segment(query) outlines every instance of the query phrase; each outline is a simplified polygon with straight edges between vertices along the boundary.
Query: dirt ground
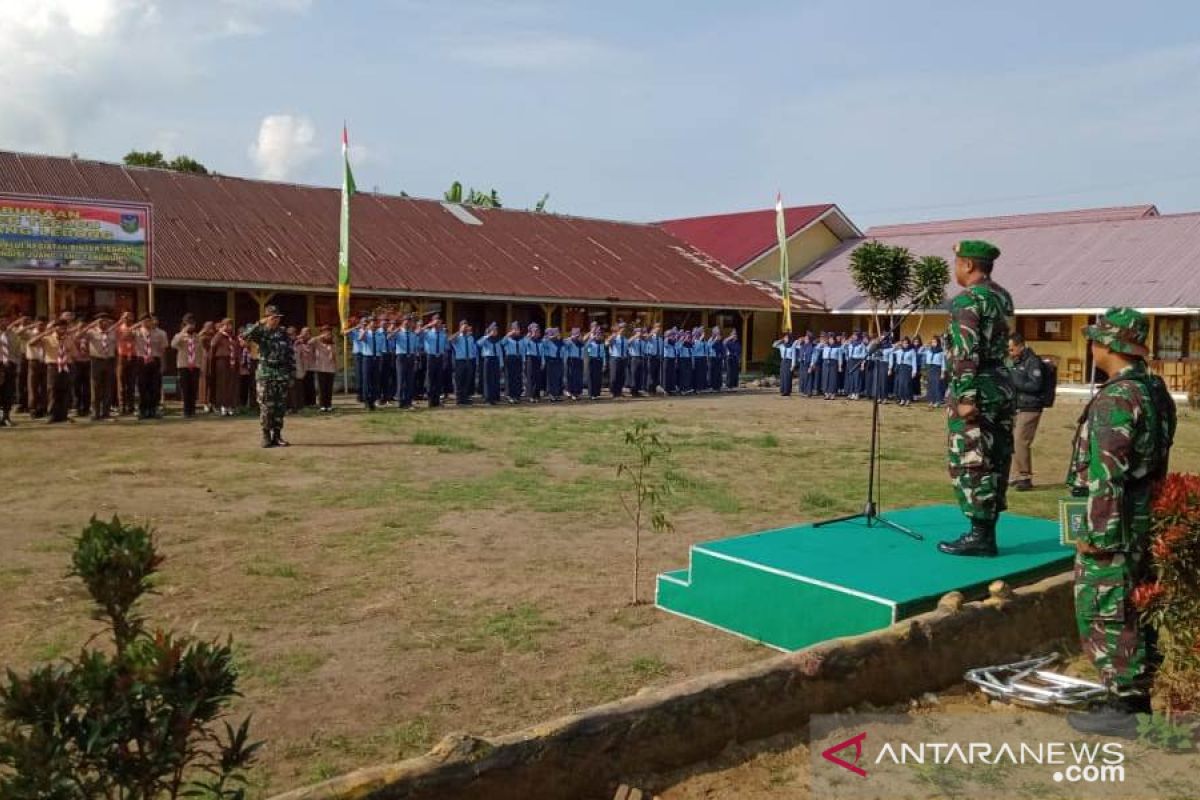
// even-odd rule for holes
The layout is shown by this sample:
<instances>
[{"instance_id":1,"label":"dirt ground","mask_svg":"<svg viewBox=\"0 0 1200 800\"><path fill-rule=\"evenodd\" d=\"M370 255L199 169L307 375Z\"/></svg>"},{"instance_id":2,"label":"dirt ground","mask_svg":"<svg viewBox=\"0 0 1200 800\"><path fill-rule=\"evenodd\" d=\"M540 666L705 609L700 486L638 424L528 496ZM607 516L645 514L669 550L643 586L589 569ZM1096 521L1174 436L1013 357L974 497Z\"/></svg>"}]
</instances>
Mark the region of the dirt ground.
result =
<instances>
[{"instance_id":1,"label":"dirt ground","mask_svg":"<svg viewBox=\"0 0 1200 800\"><path fill-rule=\"evenodd\" d=\"M73 537L92 513L152 522L167 558L158 590L146 609L155 621L203 637L234 636L243 676L237 714L253 713L255 734L269 742L254 778L254 796L271 794L360 767L415 755L452 730L491 736L661 684L769 657L774 651L654 610L631 605L632 535L619 503L616 465L626 455L622 434L635 418L654 421L674 447L666 465L679 485L668 504L675 532L644 535L640 598L653 599L653 574L685 565L690 543L860 510L870 406L754 393L732 395L512 408L358 412L290 418L285 432L292 448L260 450L254 418L50 425L28 423L0 433L0 482L5 513L0 521L0 669L69 656L95 631L80 584L65 577ZM884 408L883 506L952 501L944 470L944 417L925 408ZM1068 402L1046 414L1035 449L1040 490L1012 497L1012 511L1053 517L1079 403ZM1183 412L1175 467L1200 468L1197 416Z\"/></svg>"}]
</instances>

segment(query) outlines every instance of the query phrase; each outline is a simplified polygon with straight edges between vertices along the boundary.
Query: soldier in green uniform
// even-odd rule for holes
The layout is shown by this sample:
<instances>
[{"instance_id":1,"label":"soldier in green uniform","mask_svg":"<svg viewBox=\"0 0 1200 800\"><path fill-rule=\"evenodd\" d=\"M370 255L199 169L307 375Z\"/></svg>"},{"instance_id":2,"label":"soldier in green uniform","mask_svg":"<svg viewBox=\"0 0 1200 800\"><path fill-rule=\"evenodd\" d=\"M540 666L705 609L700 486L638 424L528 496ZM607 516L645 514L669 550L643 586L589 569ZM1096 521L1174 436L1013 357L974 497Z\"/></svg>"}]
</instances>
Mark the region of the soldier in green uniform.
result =
<instances>
[{"instance_id":1,"label":"soldier in green uniform","mask_svg":"<svg viewBox=\"0 0 1200 800\"><path fill-rule=\"evenodd\" d=\"M1097 323L1084 329L1097 368L1110 376L1080 416L1067 483L1075 496L1087 496L1087 524L1077 543L1075 570L1075 611L1083 651L1093 662L1110 695L1093 713L1068 715L1068 723L1081 732L1126 736L1136 735L1134 712L1150 712L1149 690L1157 660L1152 630L1143 625L1131 600L1132 589L1149 577L1150 507L1159 482L1166 476L1176 423L1175 404L1161 378L1150 373L1146 367L1148 319L1138 311L1125 307L1109 309Z\"/></svg>"},{"instance_id":2,"label":"soldier in green uniform","mask_svg":"<svg viewBox=\"0 0 1200 800\"><path fill-rule=\"evenodd\" d=\"M949 472L961 510L970 522L970 530L954 541L938 543L938 550L949 555L994 556L997 552L995 532L999 514L1006 509L1007 478L1012 458L1015 393L1005 363L1013 302L1009 293L992 280L993 266L1001 251L986 241L966 240L956 246L955 278L964 289L951 303L951 319L947 335L947 363L949 371L948 434Z\"/></svg>"},{"instance_id":3,"label":"soldier in green uniform","mask_svg":"<svg viewBox=\"0 0 1200 800\"><path fill-rule=\"evenodd\" d=\"M287 408L287 398L295 367L293 345L285 330L280 326L282 315L276 306L267 306L265 317L245 331L243 337L246 341L256 343L259 351L259 361L256 376L256 386L262 430L262 448L288 446L281 433Z\"/></svg>"}]
</instances>

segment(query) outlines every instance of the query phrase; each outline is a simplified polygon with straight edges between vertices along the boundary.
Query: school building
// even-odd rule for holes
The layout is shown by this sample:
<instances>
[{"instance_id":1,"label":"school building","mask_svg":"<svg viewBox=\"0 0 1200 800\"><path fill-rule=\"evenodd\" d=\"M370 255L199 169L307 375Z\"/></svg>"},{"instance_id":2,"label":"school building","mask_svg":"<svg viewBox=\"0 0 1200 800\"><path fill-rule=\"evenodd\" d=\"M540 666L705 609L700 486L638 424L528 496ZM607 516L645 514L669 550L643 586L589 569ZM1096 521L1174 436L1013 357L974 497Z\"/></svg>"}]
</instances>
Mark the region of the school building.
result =
<instances>
[{"instance_id":1,"label":"school building","mask_svg":"<svg viewBox=\"0 0 1200 800\"><path fill-rule=\"evenodd\" d=\"M81 159L0 152L0 308L31 314L153 311L167 330L174 331L185 311L202 320L232 317L239 326L260 318L267 303L280 307L288 324L337 325L336 294L340 190L119 165ZM486 323L528 322L587 330L590 322L672 326L721 325L751 339L757 334L750 323L756 312L774 313L777 303L753 283L659 226L515 210L477 208L425 199L361 193L351 200L352 312L386 309L471 321L480 335Z\"/></svg>"},{"instance_id":2,"label":"school building","mask_svg":"<svg viewBox=\"0 0 1200 800\"><path fill-rule=\"evenodd\" d=\"M1110 305L1131 305L1151 316L1150 366L1175 390L1183 390L1200 363L1200 213L1161 215L1154 205L1135 206L879 226L859 234L834 205L787 209L789 232L788 246L794 329L844 332L869 329L870 304L856 291L849 273L850 253L868 239L906 247L916 256L939 255L952 262L954 244L963 239L986 239L1003 251L994 277L1013 294L1017 327L1038 354L1057 360L1062 381L1085 382L1091 375L1090 355L1080 329ZM760 211L754 226L757 238L739 250L724 238L732 227L707 224L722 217L670 221L666 227L701 249L728 259L727 264L740 274L776 283L765 287L778 295L779 247L771 245L747 258L749 251L767 243L774 211ZM924 338L945 331L947 316L944 308L908 319L903 334L921 333ZM756 321L754 328L764 332L770 325ZM948 297L960 291L952 284L947 287ZM798 222L795 234L791 233L793 211Z\"/></svg>"}]
</instances>

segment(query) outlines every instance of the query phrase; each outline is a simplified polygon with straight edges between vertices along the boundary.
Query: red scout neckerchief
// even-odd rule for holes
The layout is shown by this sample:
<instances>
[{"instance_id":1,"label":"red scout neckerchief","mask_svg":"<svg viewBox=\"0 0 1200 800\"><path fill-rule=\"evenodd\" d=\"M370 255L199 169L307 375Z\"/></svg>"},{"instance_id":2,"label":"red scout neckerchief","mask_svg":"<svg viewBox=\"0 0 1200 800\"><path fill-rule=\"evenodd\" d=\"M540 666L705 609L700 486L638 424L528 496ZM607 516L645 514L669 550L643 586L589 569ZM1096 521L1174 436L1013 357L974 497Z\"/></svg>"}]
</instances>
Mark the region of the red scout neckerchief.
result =
<instances>
[{"instance_id":1,"label":"red scout neckerchief","mask_svg":"<svg viewBox=\"0 0 1200 800\"><path fill-rule=\"evenodd\" d=\"M228 333L222 332L229 343L229 365L231 370L237 370L237 363L238 349L236 341Z\"/></svg>"},{"instance_id":2,"label":"red scout neckerchief","mask_svg":"<svg viewBox=\"0 0 1200 800\"><path fill-rule=\"evenodd\" d=\"M196 366L195 361L196 343L196 339L194 335L190 335L188 339L187 349L188 359L188 367L193 368Z\"/></svg>"},{"instance_id":3,"label":"red scout neckerchief","mask_svg":"<svg viewBox=\"0 0 1200 800\"><path fill-rule=\"evenodd\" d=\"M146 363L153 361L152 349L150 339L150 332L144 332L144 339L143 358Z\"/></svg>"},{"instance_id":4,"label":"red scout neckerchief","mask_svg":"<svg viewBox=\"0 0 1200 800\"><path fill-rule=\"evenodd\" d=\"M57 366L60 373L68 371L67 360L67 348L62 334L56 334L57 344Z\"/></svg>"},{"instance_id":5,"label":"red scout neckerchief","mask_svg":"<svg viewBox=\"0 0 1200 800\"><path fill-rule=\"evenodd\" d=\"M9 361L9 332L4 332L0 334L0 364L7 364Z\"/></svg>"}]
</instances>

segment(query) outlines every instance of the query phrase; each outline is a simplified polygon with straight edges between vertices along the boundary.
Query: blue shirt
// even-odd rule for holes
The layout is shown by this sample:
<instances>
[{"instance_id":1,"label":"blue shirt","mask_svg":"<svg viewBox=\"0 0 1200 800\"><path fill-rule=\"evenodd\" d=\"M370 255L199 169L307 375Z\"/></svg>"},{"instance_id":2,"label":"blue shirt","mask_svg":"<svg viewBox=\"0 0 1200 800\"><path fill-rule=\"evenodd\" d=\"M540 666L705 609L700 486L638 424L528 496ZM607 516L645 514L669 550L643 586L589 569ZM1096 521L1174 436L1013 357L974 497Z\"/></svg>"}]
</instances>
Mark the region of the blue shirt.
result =
<instances>
[{"instance_id":1,"label":"blue shirt","mask_svg":"<svg viewBox=\"0 0 1200 800\"><path fill-rule=\"evenodd\" d=\"M499 343L501 351L505 357L520 357L522 353L522 347L523 337L504 336Z\"/></svg>"},{"instance_id":2,"label":"blue shirt","mask_svg":"<svg viewBox=\"0 0 1200 800\"><path fill-rule=\"evenodd\" d=\"M477 340L477 345L481 356L485 358L497 358L501 357L502 353L501 339L492 340L489 336L485 335Z\"/></svg>"},{"instance_id":3,"label":"blue shirt","mask_svg":"<svg viewBox=\"0 0 1200 800\"><path fill-rule=\"evenodd\" d=\"M663 358L675 359L678 355L678 345L675 343L670 341L664 340L662 346Z\"/></svg>"},{"instance_id":4,"label":"blue shirt","mask_svg":"<svg viewBox=\"0 0 1200 800\"><path fill-rule=\"evenodd\" d=\"M606 348L604 343L600 340L588 340L585 346L584 351L589 358L597 358L603 363L606 357Z\"/></svg>"},{"instance_id":5,"label":"blue shirt","mask_svg":"<svg viewBox=\"0 0 1200 800\"><path fill-rule=\"evenodd\" d=\"M393 348L396 355L414 355L418 350L419 341L420 335L410 330L401 330L396 332L393 338Z\"/></svg>"},{"instance_id":6,"label":"blue shirt","mask_svg":"<svg viewBox=\"0 0 1200 800\"><path fill-rule=\"evenodd\" d=\"M563 342L562 351L563 360L577 360L582 359L584 351L584 345L582 341L578 341L574 339L569 339Z\"/></svg>"},{"instance_id":7,"label":"blue shirt","mask_svg":"<svg viewBox=\"0 0 1200 800\"><path fill-rule=\"evenodd\" d=\"M359 351L361 355L368 357L376 356L374 332L368 329L364 329L359 331L357 340L359 345Z\"/></svg>"},{"instance_id":8,"label":"blue shirt","mask_svg":"<svg viewBox=\"0 0 1200 800\"><path fill-rule=\"evenodd\" d=\"M524 359L532 359L542 360L541 344L542 340L527 336L521 340L521 344L519 348L520 354Z\"/></svg>"},{"instance_id":9,"label":"blue shirt","mask_svg":"<svg viewBox=\"0 0 1200 800\"><path fill-rule=\"evenodd\" d=\"M939 349L940 350L930 350L927 359L928 366L944 368L945 362L945 355L944 351Z\"/></svg>"},{"instance_id":10,"label":"blue shirt","mask_svg":"<svg viewBox=\"0 0 1200 800\"><path fill-rule=\"evenodd\" d=\"M459 334L461 335L456 335L451 343L455 360L475 360L479 354L478 344L472 336Z\"/></svg>"},{"instance_id":11,"label":"blue shirt","mask_svg":"<svg viewBox=\"0 0 1200 800\"><path fill-rule=\"evenodd\" d=\"M621 358L626 357L628 350L628 340L622 335L617 334L612 337L608 344L609 354L614 358Z\"/></svg>"},{"instance_id":12,"label":"blue shirt","mask_svg":"<svg viewBox=\"0 0 1200 800\"><path fill-rule=\"evenodd\" d=\"M374 331L374 351L376 356L383 356L388 354L392 351L389 345L389 339L387 331L382 328L379 328Z\"/></svg>"},{"instance_id":13,"label":"blue shirt","mask_svg":"<svg viewBox=\"0 0 1200 800\"><path fill-rule=\"evenodd\" d=\"M709 340L708 345L709 351L711 356L721 358L725 357L725 343L719 338L714 337Z\"/></svg>"},{"instance_id":14,"label":"blue shirt","mask_svg":"<svg viewBox=\"0 0 1200 800\"><path fill-rule=\"evenodd\" d=\"M641 357L645 355L645 344L643 339L630 339L627 341L628 349L628 355L631 357Z\"/></svg>"},{"instance_id":15,"label":"blue shirt","mask_svg":"<svg viewBox=\"0 0 1200 800\"><path fill-rule=\"evenodd\" d=\"M359 339L359 335L362 329L356 328L352 330L350 337L352 345L352 353L355 355L361 355L361 347Z\"/></svg>"},{"instance_id":16,"label":"blue shirt","mask_svg":"<svg viewBox=\"0 0 1200 800\"><path fill-rule=\"evenodd\" d=\"M649 357L661 356L663 352L663 339L659 336L649 336L643 342L643 355Z\"/></svg>"},{"instance_id":17,"label":"blue shirt","mask_svg":"<svg viewBox=\"0 0 1200 800\"><path fill-rule=\"evenodd\" d=\"M913 347L906 350L902 349L897 351L896 356L896 362L897 366L907 366L911 368L915 371L918 363L917 352Z\"/></svg>"},{"instance_id":18,"label":"blue shirt","mask_svg":"<svg viewBox=\"0 0 1200 800\"><path fill-rule=\"evenodd\" d=\"M845 356L843 347L836 345L829 345L824 348L823 359L829 361L835 361L838 365L843 365Z\"/></svg>"},{"instance_id":19,"label":"blue shirt","mask_svg":"<svg viewBox=\"0 0 1200 800\"><path fill-rule=\"evenodd\" d=\"M727 338L723 342L725 354L727 358L740 357L741 351L741 345L739 339Z\"/></svg>"},{"instance_id":20,"label":"blue shirt","mask_svg":"<svg viewBox=\"0 0 1200 800\"><path fill-rule=\"evenodd\" d=\"M423 340L425 352L431 355L438 356L445 354L447 351L448 340L446 335L441 329L434 329L423 332Z\"/></svg>"},{"instance_id":21,"label":"blue shirt","mask_svg":"<svg viewBox=\"0 0 1200 800\"><path fill-rule=\"evenodd\" d=\"M781 355L781 360L790 360L794 362L796 349L795 342L789 344L784 341L778 341L773 345L775 349L779 350Z\"/></svg>"},{"instance_id":22,"label":"blue shirt","mask_svg":"<svg viewBox=\"0 0 1200 800\"><path fill-rule=\"evenodd\" d=\"M868 345L860 341L860 342L849 344L847 347L848 358L858 360L863 359L867 356Z\"/></svg>"},{"instance_id":23,"label":"blue shirt","mask_svg":"<svg viewBox=\"0 0 1200 800\"><path fill-rule=\"evenodd\" d=\"M543 361L550 360L561 360L561 351L562 341L549 338L545 338L540 342L541 354Z\"/></svg>"}]
</instances>

